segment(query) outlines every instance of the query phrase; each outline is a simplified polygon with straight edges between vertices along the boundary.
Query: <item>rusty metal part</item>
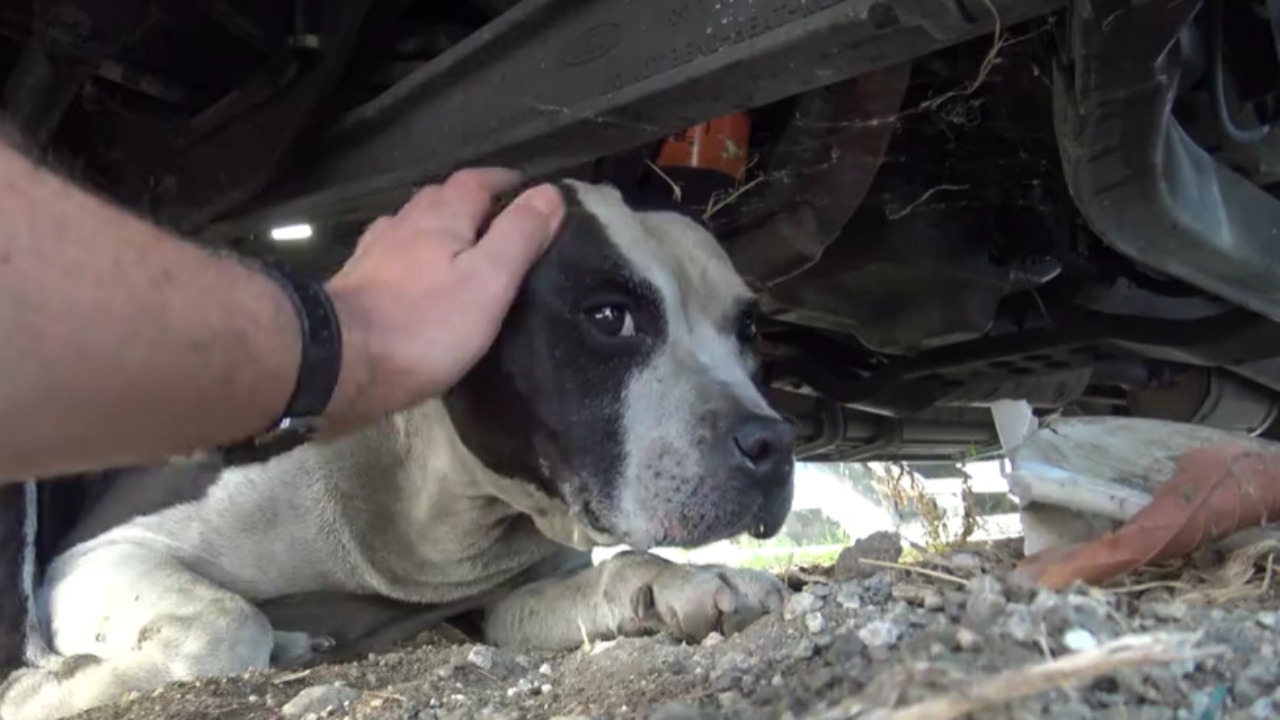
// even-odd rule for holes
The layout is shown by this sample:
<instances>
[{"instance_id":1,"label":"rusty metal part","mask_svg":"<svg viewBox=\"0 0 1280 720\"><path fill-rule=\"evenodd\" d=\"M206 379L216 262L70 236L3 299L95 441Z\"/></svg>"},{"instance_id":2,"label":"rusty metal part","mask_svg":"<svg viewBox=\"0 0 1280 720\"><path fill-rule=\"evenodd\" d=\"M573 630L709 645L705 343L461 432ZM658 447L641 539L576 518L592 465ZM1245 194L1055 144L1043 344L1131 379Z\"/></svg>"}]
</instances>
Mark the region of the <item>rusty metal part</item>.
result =
<instances>
[{"instance_id":1,"label":"rusty metal part","mask_svg":"<svg viewBox=\"0 0 1280 720\"><path fill-rule=\"evenodd\" d=\"M689 128L666 139L662 144L655 164L662 169L681 168L715 171L739 181L744 179L748 162L751 121L746 113L732 113Z\"/></svg>"}]
</instances>

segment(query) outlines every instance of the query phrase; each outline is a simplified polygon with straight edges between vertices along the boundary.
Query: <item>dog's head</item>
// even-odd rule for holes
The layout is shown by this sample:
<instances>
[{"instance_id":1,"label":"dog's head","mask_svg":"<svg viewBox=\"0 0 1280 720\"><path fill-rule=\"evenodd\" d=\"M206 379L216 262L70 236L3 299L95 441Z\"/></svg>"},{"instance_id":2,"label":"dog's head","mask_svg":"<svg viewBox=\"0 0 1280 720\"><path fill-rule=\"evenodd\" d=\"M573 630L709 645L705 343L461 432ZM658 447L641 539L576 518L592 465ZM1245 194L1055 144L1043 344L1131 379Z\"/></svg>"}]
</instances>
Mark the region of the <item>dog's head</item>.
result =
<instances>
[{"instance_id":1,"label":"dog's head","mask_svg":"<svg viewBox=\"0 0 1280 720\"><path fill-rule=\"evenodd\" d=\"M777 533L789 512L792 495L794 430L768 405L757 386L757 345L753 297L712 235L689 218L670 212L633 212L614 188L570 182L560 185L569 209L557 239L530 273L494 347L447 399L450 415L468 449L494 472L537 484L543 492L568 504L575 517L596 533L639 548L666 545L693 546L747 532L763 538Z\"/></svg>"}]
</instances>

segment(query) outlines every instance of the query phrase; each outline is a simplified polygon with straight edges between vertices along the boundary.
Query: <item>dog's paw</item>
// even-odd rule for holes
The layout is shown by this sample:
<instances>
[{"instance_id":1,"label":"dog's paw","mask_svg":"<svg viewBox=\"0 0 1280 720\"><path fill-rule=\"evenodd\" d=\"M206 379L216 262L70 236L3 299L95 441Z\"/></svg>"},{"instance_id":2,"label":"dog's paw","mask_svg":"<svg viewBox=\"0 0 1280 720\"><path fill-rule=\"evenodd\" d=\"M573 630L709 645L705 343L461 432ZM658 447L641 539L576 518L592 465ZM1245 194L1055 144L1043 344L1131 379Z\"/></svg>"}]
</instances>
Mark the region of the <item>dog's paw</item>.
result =
<instances>
[{"instance_id":1,"label":"dog's paw","mask_svg":"<svg viewBox=\"0 0 1280 720\"><path fill-rule=\"evenodd\" d=\"M717 566L672 565L658 574L641 602L642 613L657 617L665 629L685 641L699 642L713 632L718 632L727 637L740 631L766 614L781 612L789 591L786 585L772 574L758 570Z\"/></svg>"},{"instance_id":2,"label":"dog's paw","mask_svg":"<svg viewBox=\"0 0 1280 720\"><path fill-rule=\"evenodd\" d=\"M293 668L319 661L322 655L335 647L335 641L327 636L314 636L304 632L293 632L275 631L273 635L274 643L271 654L271 666L282 669Z\"/></svg>"}]
</instances>

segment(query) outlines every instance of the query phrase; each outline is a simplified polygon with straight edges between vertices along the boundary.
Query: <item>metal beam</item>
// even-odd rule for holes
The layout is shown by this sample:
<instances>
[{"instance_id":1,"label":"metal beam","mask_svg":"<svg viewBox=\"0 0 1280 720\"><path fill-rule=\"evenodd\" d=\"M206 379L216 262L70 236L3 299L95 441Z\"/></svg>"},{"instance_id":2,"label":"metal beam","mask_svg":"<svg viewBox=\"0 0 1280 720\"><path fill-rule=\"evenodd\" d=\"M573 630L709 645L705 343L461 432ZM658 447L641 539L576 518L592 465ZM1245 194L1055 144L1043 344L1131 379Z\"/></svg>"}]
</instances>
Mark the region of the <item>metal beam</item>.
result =
<instances>
[{"instance_id":1,"label":"metal beam","mask_svg":"<svg viewBox=\"0 0 1280 720\"><path fill-rule=\"evenodd\" d=\"M621 151L726 112L757 107L817 87L908 60L992 31L997 21L1004 27L1057 9L1061 0L696 0L526 0L458 46L337 123L310 155L316 159L286 180L255 207L229 216L206 231L211 240L256 231L284 222L362 218L403 203L414 185L437 179L460 167L493 163L519 168L533 175L551 174L607 154Z\"/></svg>"}]
</instances>

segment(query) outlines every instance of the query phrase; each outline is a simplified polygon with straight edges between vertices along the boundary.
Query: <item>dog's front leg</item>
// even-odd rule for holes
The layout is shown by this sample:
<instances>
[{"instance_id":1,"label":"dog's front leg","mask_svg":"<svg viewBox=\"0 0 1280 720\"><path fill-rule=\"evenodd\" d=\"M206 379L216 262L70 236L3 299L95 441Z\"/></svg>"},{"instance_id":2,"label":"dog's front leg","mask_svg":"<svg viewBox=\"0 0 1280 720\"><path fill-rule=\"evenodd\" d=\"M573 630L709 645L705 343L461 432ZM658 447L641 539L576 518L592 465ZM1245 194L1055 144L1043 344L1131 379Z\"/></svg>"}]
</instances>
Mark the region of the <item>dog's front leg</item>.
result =
<instances>
[{"instance_id":1,"label":"dog's front leg","mask_svg":"<svg viewBox=\"0 0 1280 720\"><path fill-rule=\"evenodd\" d=\"M486 609L485 638L495 645L553 650L570 649L586 642L667 631L686 641L699 641L714 631L730 636L769 612L780 612L788 591L785 584L769 573L750 569L676 564L650 553L626 552L565 579L544 580L521 588Z\"/></svg>"}]
</instances>

